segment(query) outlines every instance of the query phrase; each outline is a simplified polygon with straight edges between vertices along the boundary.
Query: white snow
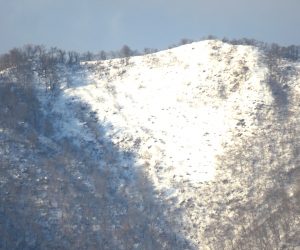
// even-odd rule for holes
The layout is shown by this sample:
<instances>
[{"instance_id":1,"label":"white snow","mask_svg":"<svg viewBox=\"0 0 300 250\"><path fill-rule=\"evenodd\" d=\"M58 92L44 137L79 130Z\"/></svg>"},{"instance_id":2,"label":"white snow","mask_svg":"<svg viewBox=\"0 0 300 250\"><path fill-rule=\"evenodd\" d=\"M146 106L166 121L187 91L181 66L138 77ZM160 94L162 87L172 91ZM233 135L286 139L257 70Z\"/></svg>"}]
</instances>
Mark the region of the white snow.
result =
<instances>
[{"instance_id":1,"label":"white snow","mask_svg":"<svg viewBox=\"0 0 300 250\"><path fill-rule=\"evenodd\" d=\"M223 146L230 142L242 128L238 127L234 129L241 118L247 123L247 129L242 133L250 133L256 129L255 119L251 116L257 104L263 100L266 104L272 101L271 97L265 95L267 87L261 82L264 78L265 70L257 65L258 52L253 48L246 46L234 46L215 41L203 41L160 52L155 54L130 58L127 66L124 59L117 59L100 62L92 62L86 63L88 69L81 75L87 75L76 80L76 84L64 91L67 98L70 102L72 96L78 98L91 106L92 110L96 112L99 120L106 128L106 134L111 140L122 148L136 153L137 159L137 166L143 167L152 176L154 184L158 187L170 187L170 182L186 180L194 184L214 180L216 158L222 151ZM128 138L133 138L136 144L128 143ZM243 72L245 64L248 68L248 72ZM248 75L249 79L243 79Z\"/></svg>"}]
</instances>

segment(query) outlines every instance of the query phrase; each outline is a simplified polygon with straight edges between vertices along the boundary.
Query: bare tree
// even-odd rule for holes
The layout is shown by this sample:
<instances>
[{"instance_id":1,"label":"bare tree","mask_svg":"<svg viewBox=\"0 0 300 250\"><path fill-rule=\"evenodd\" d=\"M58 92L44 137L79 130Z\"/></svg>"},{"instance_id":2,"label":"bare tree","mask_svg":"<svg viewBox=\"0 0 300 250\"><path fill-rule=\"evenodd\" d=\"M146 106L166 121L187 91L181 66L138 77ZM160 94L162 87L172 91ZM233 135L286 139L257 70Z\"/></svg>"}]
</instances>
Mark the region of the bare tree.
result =
<instances>
[{"instance_id":1,"label":"bare tree","mask_svg":"<svg viewBox=\"0 0 300 250\"><path fill-rule=\"evenodd\" d=\"M131 49L128 45L124 45L121 49L120 52L120 56L123 57L129 57L133 55L133 51Z\"/></svg>"}]
</instances>

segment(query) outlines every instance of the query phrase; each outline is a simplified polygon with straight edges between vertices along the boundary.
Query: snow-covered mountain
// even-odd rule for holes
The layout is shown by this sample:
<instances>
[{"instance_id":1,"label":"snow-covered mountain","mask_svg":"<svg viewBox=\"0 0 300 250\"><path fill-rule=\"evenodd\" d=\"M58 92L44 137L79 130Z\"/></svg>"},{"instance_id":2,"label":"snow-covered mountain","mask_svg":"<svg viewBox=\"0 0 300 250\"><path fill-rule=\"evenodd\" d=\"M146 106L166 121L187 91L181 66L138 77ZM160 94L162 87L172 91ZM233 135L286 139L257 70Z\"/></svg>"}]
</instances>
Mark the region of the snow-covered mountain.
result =
<instances>
[{"instance_id":1,"label":"snow-covered mountain","mask_svg":"<svg viewBox=\"0 0 300 250\"><path fill-rule=\"evenodd\" d=\"M195 43L155 54L144 56L100 62L91 62L84 64L84 71L85 79L79 76L72 87L64 91L66 97L78 98L83 102L88 104L99 120L106 127L106 135L123 150L133 151L136 155L137 164L131 167L140 167L151 174L151 179L157 188L170 188L173 182L187 181L196 186L205 181L213 181L216 174L216 156L223 154L223 145L232 142L240 132L247 137L256 131L259 124L254 111L259 104L272 105L272 97L267 84L263 82L267 70L258 63L258 52L251 47L241 46L236 47L218 42L207 42ZM239 122L240 126L236 127Z\"/></svg>"},{"instance_id":2,"label":"snow-covered mountain","mask_svg":"<svg viewBox=\"0 0 300 250\"><path fill-rule=\"evenodd\" d=\"M32 215L34 223L30 224L30 230L34 230L38 214L44 214L43 223L50 223L49 232L41 234L46 242L51 238L56 245L46 244L32 236L23 239L25 249L38 246L46 248L58 247L77 249L286 249L292 249L300 244L300 193L300 127L299 123L300 97L299 64L267 55L255 47L229 44L213 40L207 40L148 55L102 61L82 62L79 68L62 70L59 78L61 89L56 96L48 96L43 89L37 90L42 109L51 124L51 135L36 134L37 145L30 154L32 158L46 154L44 164L37 166L31 181L40 183L42 191L30 198L37 212ZM10 186L11 182L3 177L2 186ZM9 136L7 130L1 129L2 137ZM58 190L58 186L64 186L66 191ZM57 228L55 233L51 231L53 227ZM10 157L3 151L2 156ZM83 243L75 243L80 238ZM17 158L14 164L22 160ZM6 217L9 212L2 212Z\"/></svg>"}]
</instances>

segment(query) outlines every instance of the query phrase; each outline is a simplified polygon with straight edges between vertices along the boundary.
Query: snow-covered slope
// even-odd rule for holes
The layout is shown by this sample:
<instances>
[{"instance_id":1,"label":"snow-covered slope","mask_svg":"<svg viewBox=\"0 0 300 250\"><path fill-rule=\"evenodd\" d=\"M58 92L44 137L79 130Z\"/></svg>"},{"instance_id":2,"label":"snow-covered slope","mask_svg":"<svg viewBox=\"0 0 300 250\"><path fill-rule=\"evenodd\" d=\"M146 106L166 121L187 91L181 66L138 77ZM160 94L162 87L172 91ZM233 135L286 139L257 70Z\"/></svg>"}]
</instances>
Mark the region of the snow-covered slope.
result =
<instances>
[{"instance_id":1,"label":"snow-covered slope","mask_svg":"<svg viewBox=\"0 0 300 250\"><path fill-rule=\"evenodd\" d=\"M267 70L257 63L258 52L251 47L241 46L237 47L213 41L207 41L187 45L155 54L125 59L118 59L101 62L92 62L85 65L92 68L85 79L78 80L77 85L73 86L65 91L66 95L79 98L90 105L92 110L96 112L100 122L107 125L106 133L114 142L124 149L135 152L137 156L137 163L135 167L141 167L146 171L150 172L156 187L170 187L174 181L188 181L196 185L204 181L213 181L215 174L216 156L222 154L222 144L232 141L240 128L235 129L236 124L248 124L242 132L250 134L255 131L258 124L253 111L258 104L263 103L269 104L273 101L268 92L266 84L261 83ZM130 137L134 142L128 141Z\"/></svg>"},{"instance_id":2,"label":"snow-covered slope","mask_svg":"<svg viewBox=\"0 0 300 250\"><path fill-rule=\"evenodd\" d=\"M38 187L44 191L34 201L41 216L47 204L56 204L49 211L49 224L55 222L63 237L53 236L59 242L66 237L69 247L93 249L116 249L290 249L300 244L300 173L300 156L300 91L299 64L278 58L272 58L253 46L232 45L213 40L209 40L190 44L148 55L103 61L85 62L79 67L60 69L61 90L54 96L45 94L44 90L39 90L39 96L50 124L50 136L29 135L43 149L38 153L34 152L39 146L33 147L31 155L47 156L46 150L51 151L55 160L45 160L45 167L36 170ZM68 193L62 195L57 186L69 189ZM50 227L48 235L53 235Z\"/></svg>"},{"instance_id":3,"label":"snow-covered slope","mask_svg":"<svg viewBox=\"0 0 300 250\"><path fill-rule=\"evenodd\" d=\"M146 173L156 190L158 199L170 204L169 218L172 222L180 209L182 218L175 222L180 225L178 230L197 247L211 246L214 250L233 247L243 237L243 232L250 232L256 222L268 215L270 203L266 206L265 197L270 193L289 189L274 181L273 171L283 172L287 182L289 173L297 168L298 156L292 156L295 149L295 141L284 144L283 141L293 136L291 131L286 132L289 126L293 126L293 133L297 135L299 128L297 124L299 109L296 103L299 98L299 84L296 65L291 66L296 70L290 74L290 67L282 61L278 67L286 79L275 85L268 78L276 76L266 67L264 55L256 48L249 46L235 46L217 41L202 41L153 54L122 59L88 62L82 64L82 69L73 74L71 83L64 90L53 110L61 113L66 125L63 129L64 133L96 142L98 136L88 135L86 123L78 124L72 114L72 106L79 102L87 106L104 129L97 132L109 139L119 148L134 155L134 164L123 163L131 171L141 171ZM256 215L245 212L248 208L262 210ZM283 169L280 163L284 161L290 161ZM290 226L299 225L299 217ZM223 224L219 228L217 222ZM225 230L229 236L224 236Z\"/></svg>"},{"instance_id":4,"label":"snow-covered slope","mask_svg":"<svg viewBox=\"0 0 300 250\"><path fill-rule=\"evenodd\" d=\"M254 224L266 217L270 218L269 206L278 207L282 206L281 197L276 204L265 202L269 193L286 192L294 181L282 188L283 182L289 182L289 174L298 168L299 157L292 154L299 145L297 141L299 129L298 123L299 107L299 80L297 76L297 65L290 65L283 61L277 65L277 71L271 72L265 63L266 59L258 49L250 46L235 46L217 41L202 41L153 54L129 58L82 63L82 70L74 75L70 86L65 88L56 109L68 118L68 109L62 107L80 102L87 105L103 128L100 133L111 140L117 147L134 155L134 164L124 164L133 172L138 170L146 173L156 190L158 198L170 204L169 214L171 222L180 208L182 217L179 223L179 231L197 247L210 246L214 249L229 248L241 240L244 230L248 232L248 238ZM77 133L79 138L87 135L82 124L74 132L74 126L66 126L64 133ZM262 211L256 215L245 212L249 207ZM271 80L279 73L282 79L276 84ZM299 216L290 226L295 227L299 226ZM280 183L273 180L279 176L284 176ZM88 140L97 140L92 134ZM295 140L284 143L292 136ZM71 119L65 122L75 125ZM282 162L290 162L283 167ZM214 223L222 223L219 227ZM291 73L291 67L296 70Z\"/></svg>"}]
</instances>

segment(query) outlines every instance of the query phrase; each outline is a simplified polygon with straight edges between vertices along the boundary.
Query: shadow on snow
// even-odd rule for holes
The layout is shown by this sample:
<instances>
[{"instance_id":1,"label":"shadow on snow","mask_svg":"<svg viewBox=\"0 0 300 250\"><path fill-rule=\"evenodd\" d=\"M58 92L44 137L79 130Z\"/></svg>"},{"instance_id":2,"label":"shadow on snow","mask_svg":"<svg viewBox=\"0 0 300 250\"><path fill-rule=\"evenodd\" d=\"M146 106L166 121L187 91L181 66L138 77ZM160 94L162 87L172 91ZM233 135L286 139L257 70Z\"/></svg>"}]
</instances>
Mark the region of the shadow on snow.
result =
<instances>
[{"instance_id":1,"label":"shadow on snow","mask_svg":"<svg viewBox=\"0 0 300 250\"><path fill-rule=\"evenodd\" d=\"M67 137L58 139L55 129L59 120L55 113L40 114L39 129L36 124L31 124L31 133L28 129L15 130L11 133L0 131L1 137L1 170L0 235L0 249L150 249L193 249L192 245L174 229L176 222L181 214L173 215L168 214L168 205L157 197L153 186L141 169L136 166L134 153L122 150L105 135L105 129L95 118L91 109L87 104L78 102L71 108L82 111L76 113L78 120L85 123L86 131L94 136L91 141L81 140L79 144L74 143L78 138ZM47 133L41 127L49 129Z\"/></svg>"}]
</instances>

